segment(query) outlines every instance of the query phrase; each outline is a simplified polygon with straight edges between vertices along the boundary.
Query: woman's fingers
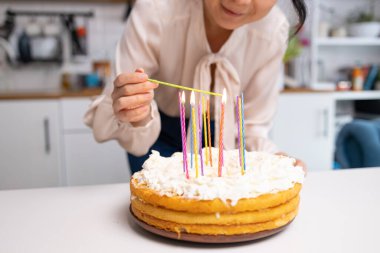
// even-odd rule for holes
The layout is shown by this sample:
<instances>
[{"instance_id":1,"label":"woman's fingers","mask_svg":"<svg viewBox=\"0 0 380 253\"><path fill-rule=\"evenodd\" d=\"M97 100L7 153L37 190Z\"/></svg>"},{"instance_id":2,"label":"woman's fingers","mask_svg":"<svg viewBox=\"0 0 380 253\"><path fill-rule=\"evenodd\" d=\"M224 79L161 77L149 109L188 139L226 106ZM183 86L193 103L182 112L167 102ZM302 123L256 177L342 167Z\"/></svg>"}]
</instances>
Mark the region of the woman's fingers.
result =
<instances>
[{"instance_id":1,"label":"woman's fingers","mask_svg":"<svg viewBox=\"0 0 380 253\"><path fill-rule=\"evenodd\" d=\"M305 163L303 161L293 157L292 158L296 159L295 160L294 166L295 164L295 166L299 166L302 167L303 171L304 169L305 174L307 174L307 167ZM282 152L278 152L274 154L284 156L291 157L286 153Z\"/></svg>"},{"instance_id":2,"label":"woman's fingers","mask_svg":"<svg viewBox=\"0 0 380 253\"><path fill-rule=\"evenodd\" d=\"M142 83L136 84L128 84L121 87L115 88L114 93L113 91L112 98L115 99L125 96L129 96L143 93L147 93L158 87L158 84L147 81Z\"/></svg>"},{"instance_id":3,"label":"woman's fingers","mask_svg":"<svg viewBox=\"0 0 380 253\"><path fill-rule=\"evenodd\" d=\"M306 176L307 172L307 167L306 165L302 160L296 159L295 166L299 166L302 167L303 171L304 170Z\"/></svg>"},{"instance_id":4,"label":"woman's fingers","mask_svg":"<svg viewBox=\"0 0 380 253\"><path fill-rule=\"evenodd\" d=\"M123 73L117 76L115 80L114 81L114 86L115 88L125 86L123 85L132 84L137 84L145 82L148 80L148 75L145 73L137 72L133 72L135 73Z\"/></svg>"},{"instance_id":5,"label":"woman's fingers","mask_svg":"<svg viewBox=\"0 0 380 253\"><path fill-rule=\"evenodd\" d=\"M148 76L143 69L139 68L133 73L123 73L118 76L117 77L114 82L114 89L111 96L113 100L113 107L114 113L119 120L123 122L138 123L138 121L142 121L148 117L150 112L150 105L154 97L153 90L158 87L158 84L154 83L148 81Z\"/></svg>"},{"instance_id":6,"label":"woman's fingers","mask_svg":"<svg viewBox=\"0 0 380 253\"><path fill-rule=\"evenodd\" d=\"M151 102L153 98L153 92L139 94L132 96L121 97L115 100L113 106L115 111L118 112L122 110L128 110L136 108L141 106L142 105L147 104Z\"/></svg>"},{"instance_id":7,"label":"woman's fingers","mask_svg":"<svg viewBox=\"0 0 380 253\"><path fill-rule=\"evenodd\" d=\"M137 68L135 71L135 72L144 73L145 72L143 68Z\"/></svg>"},{"instance_id":8,"label":"woman's fingers","mask_svg":"<svg viewBox=\"0 0 380 253\"><path fill-rule=\"evenodd\" d=\"M147 105L143 105L134 109L126 110L122 110L118 112L116 116L118 117L118 119L124 122L128 122L132 123L140 121L146 118L147 116L150 112L150 104L145 104Z\"/></svg>"}]
</instances>

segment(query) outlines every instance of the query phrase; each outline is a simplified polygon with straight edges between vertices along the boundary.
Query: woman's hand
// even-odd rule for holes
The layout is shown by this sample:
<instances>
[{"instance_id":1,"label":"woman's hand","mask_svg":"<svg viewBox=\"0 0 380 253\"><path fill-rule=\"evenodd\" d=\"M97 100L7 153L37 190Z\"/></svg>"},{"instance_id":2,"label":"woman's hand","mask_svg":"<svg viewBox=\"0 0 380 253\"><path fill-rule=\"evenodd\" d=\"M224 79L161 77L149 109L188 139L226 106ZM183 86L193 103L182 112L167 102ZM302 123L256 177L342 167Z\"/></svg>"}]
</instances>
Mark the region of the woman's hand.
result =
<instances>
[{"instance_id":1,"label":"woman's hand","mask_svg":"<svg viewBox=\"0 0 380 253\"><path fill-rule=\"evenodd\" d=\"M158 84L154 83L148 81L148 76L143 69L138 69L133 73L123 73L117 76L114 82L114 89L111 96L113 100L113 109L117 119L123 122L128 122L135 126L143 125L149 118L151 109L150 105L154 97L154 93L153 90L158 87Z\"/></svg>"},{"instance_id":2,"label":"woman's hand","mask_svg":"<svg viewBox=\"0 0 380 253\"><path fill-rule=\"evenodd\" d=\"M287 154L283 152L278 152L274 154L279 155L290 157L295 159L296 160L294 164L294 166L298 166L302 167L305 173L306 176L307 172L307 167L305 163L303 161L296 158L292 157Z\"/></svg>"}]
</instances>

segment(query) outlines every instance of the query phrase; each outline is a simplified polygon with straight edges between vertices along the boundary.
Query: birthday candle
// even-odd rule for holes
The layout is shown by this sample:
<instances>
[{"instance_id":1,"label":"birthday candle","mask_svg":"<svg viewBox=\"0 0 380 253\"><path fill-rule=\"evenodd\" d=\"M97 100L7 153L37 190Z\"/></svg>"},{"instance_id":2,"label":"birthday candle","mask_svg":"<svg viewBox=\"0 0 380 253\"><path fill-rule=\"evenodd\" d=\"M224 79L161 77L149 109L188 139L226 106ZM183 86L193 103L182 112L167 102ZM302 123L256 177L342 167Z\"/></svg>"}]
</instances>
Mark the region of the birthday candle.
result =
<instances>
[{"instance_id":1,"label":"birthday candle","mask_svg":"<svg viewBox=\"0 0 380 253\"><path fill-rule=\"evenodd\" d=\"M179 108L180 112L181 132L182 145L183 159L183 168L186 175L186 178L189 179L188 167L187 160L187 154L186 139L186 135L185 116L185 111L184 107L185 101L185 95L183 91L182 93L182 97L179 91L178 95L179 97Z\"/></svg>"},{"instance_id":2,"label":"birthday candle","mask_svg":"<svg viewBox=\"0 0 380 253\"><path fill-rule=\"evenodd\" d=\"M211 138L211 133L210 120L211 122L210 115L210 101L208 97L207 102L207 110L208 126L207 128L208 132L208 136L209 152L210 166L212 167L213 165L212 158L212 154L211 145L212 147Z\"/></svg>"},{"instance_id":3,"label":"birthday candle","mask_svg":"<svg viewBox=\"0 0 380 253\"><path fill-rule=\"evenodd\" d=\"M197 142L197 133L196 135L197 130L195 114L195 99L194 92L192 92L191 95L190 101L191 105L192 119L193 130L192 128L193 138L193 148L195 160L195 164L196 176L197 178L199 176L198 157L197 151L198 147Z\"/></svg>"},{"instance_id":4,"label":"birthday candle","mask_svg":"<svg viewBox=\"0 0 380 253\"><path fill-rule=\"evenodd\" d=\"M181 97L181 92L178 92L178 101L180 117L181 134L181 138L182 148L183 154L184 154L183 135L182 126L183 123L182 120L182 106L181 102L182 104ZM186 171L185 166L185 159L184 155L183 156L183 169L184 173Z\"/></svg>"},{"instance_id":5,"label":"birthday candle","mask_svg":"<svg viewBox=\"0 0 380 253\"><path fill-rule=\"evenodd\" d=\"M191 111L190 114L189 123L188 123L190 126L190 156L191 154L190 161L190 168L193 169L193 149L194 151L193 146L193 124L190 122L192 122L192 118L193 118Z\"/></svg>"},{"instance_id":6,"label":"birthday candle","mask_svg":"<svg viewBox=\"0 0 380 253\"><path fill-rule=\"evenodd\" d=\"M205 100L203 96L202 97L202 107L203 125L204 132L205 150L205 162L207 166L209 163L209 158L208 141L207 132L206 115L206 109Z\"/></svg>"},{"instance_id":7,"label":"birthday candle","mask_svg":"<svg viewBox=\"0 0 380 253\"><path fill-rule=\"evenodd\" d=\"M244 153L243 146L243 141L244 143L243 137L243 133L242 128L243 130L242 121L242 117L243 119L242 112L242 104L241 97L239 97L238 100L239 118L239 134L241 142L240 143L239 149L241 165L241 173L243 176L244 172L244 168L243 151Z\"/></svg>"},{"instance_id":8,"label":"birthday candle","mask_svg":"<svg viewBox=\"0 0 380 253\"><path fill-rule=\"evenodd\" d=\"M246 171L246 162L245 151L246 147L245 142L245 135L244 118L244 96L242 92L241 97L241 106L242 114L241 118L242 124L241 122L242 134L243 150L243 161L244 171Z\"/></svg>"},{"instance_id":9,"label":"birthday candle","mask_svg":"<svg viewBox=\"0 0 380 253\"><path fill-rule=\"evenodd\" d=\"M201 171L201 175L204 176L203 158L202 145L202 106L201 101L199 101L198 108L198 125L199 143L199 149L200 159Z\"/></svg>"},{"instance_id":10,"label":"birthday candle","mask_svg":"<svg viewBox=\"0 0 380 253\"><path fill-rule=\"evenodd\" d=\"M223 142L224 118L224 113L226 101L226 91L224 88L223 93L221 107L221 111L220 126L219 145L219 155L218 172L218 176L221 177L222 175L223 154L223 148L224 150Z\"/></svg>"},{"instance_id":11,"label":"birthday candle","mask_svg":"<svg viewBox=\"0 0 380 253\"><path fill-rule=\"evenodd\" d=\"M240 123L239 106L239 96L237 96L236 99L236 121L238 133L238 142L239 158L239 166L242 166L241 160L242 162L241 155L241 142L240 127Z\"/></svg>"}]
</instances>

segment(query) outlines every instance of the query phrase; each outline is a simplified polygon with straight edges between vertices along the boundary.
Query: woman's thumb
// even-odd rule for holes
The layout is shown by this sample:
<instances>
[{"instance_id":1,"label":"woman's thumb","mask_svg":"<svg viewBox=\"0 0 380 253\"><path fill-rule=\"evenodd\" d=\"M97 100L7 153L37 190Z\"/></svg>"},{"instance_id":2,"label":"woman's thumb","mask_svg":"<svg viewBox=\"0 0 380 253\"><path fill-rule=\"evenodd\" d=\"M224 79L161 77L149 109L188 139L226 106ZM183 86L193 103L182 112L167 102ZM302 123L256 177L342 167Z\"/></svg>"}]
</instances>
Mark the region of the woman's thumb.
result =
<instances>
[{"instance_id":1,"label":"woman's thumb","mask_svg":"<svg viewBox=\"0 0 380 253\"><path fill-rule=\"evenodd\" d=\"M140 73L144 73L144 69L142 68L138 68L134 71Z\"/></svg>"}]
</instances>

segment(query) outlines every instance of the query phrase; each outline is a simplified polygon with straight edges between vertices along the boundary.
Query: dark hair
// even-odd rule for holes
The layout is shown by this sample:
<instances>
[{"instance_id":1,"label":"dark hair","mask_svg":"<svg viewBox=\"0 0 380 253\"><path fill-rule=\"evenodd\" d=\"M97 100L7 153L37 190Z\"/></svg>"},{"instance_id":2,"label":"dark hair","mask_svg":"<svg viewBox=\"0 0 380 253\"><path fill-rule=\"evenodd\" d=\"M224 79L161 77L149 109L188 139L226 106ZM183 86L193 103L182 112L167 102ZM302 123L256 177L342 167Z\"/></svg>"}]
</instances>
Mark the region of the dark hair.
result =
<instances>
[{"instance_id":1,"label":"dark hair","mask_svg":"<svg viewBox=\"0 0 380 253\"><path fill-rule=\"evenodd\" d=\"M304 0L292 0L292 3L295 10L297 14L298 18L298 24L296 25L294 35L298 33L304 24L307 16L307 10L306 5Z\"/></svg>"}]
</instances>

